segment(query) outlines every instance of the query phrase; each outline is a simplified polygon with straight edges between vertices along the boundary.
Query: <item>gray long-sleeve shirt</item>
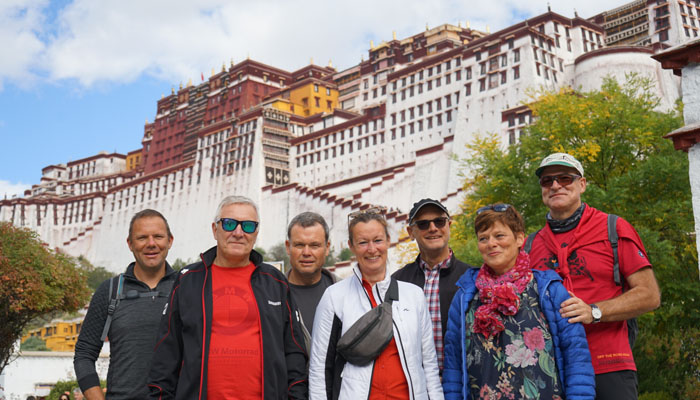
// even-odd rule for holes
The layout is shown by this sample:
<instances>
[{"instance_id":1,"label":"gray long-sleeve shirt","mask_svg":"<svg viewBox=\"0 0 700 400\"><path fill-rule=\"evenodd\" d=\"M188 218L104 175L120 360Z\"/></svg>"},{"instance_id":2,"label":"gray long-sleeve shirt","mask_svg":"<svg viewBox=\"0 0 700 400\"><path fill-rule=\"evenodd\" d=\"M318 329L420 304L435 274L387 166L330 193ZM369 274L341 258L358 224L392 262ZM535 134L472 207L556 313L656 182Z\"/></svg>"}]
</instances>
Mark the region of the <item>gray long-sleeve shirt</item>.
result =
<instances>
[{"instance_id":1,"label":"gray long-sleeve shirt","mask_svg":"<svg viewBox=\"0 0 700 400\"><path fill-rule=\"evenodd\" d=\"M113 315L108 337L110 342L110 360L107 381L107 396L111 399L139 399L147 397L146 381L149 371L159 323L176 275L170 266L166 266L166 274L157 285L156 289L152 290L145 284L137 280L133 273L133 262L127 269L124 275L123 297L116 309ZM96 372L95 365L103 344L100 337L106 320L109 303L109 285L113 280L109 279L102 283L93 295L75 347L74 367L78 383L82 391L95 386L99 386L99 378ZM137 294L156 291L159 294L140 298ZM116 277L112 297L116 297Z\"/></svg>"}]
</instances>

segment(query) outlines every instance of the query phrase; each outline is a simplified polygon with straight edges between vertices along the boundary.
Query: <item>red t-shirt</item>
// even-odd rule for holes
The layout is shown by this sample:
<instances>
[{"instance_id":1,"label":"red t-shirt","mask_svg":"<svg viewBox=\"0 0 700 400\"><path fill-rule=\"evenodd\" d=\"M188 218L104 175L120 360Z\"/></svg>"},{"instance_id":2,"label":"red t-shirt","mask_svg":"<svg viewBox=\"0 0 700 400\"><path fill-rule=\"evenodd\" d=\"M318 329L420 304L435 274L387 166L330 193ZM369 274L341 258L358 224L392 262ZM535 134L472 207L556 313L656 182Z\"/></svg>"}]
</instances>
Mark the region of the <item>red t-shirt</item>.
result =
<instances>
[{"instance_id":1,"label":"red t-shirt","mask_svg":"<svg viewBox=\"0 0 700 400\"><path fill-rule=\"evenodd\" d=\"M258 400L262 398L262 348L259 312L250 281L255 267L252 263L245 267L229 268L212 265L212 323L207 374L207 397L211 399L225 399Z\"/></svg>"},{"instance_id":2,"label":"red t-shirt","mask_svg":"<svg viewBox=\"0 0 700 400\"><path fill-rule=\"evenodd\" d=\"M410 398L407 381L403 371L397 345L393 337L389 344L375 360L369 400L404 400ZM363 279L363 286L368 294L373 308L377 306L376 300L374 298L371 285Z\"/></svg>"},{"instance_id":3,"label":"red t-shirt","mask_svg":"<svg viewBox=\"0 0 700 400\"><path fill-rule=\"evenodd\" d=\"M572 250L568 257L568 265L574 294L588 304L617 297L622 294L622 287L615 284L613 274L613 256L612 249L605 230L604 237L599 241ZM593 323L584 325L594 368L596 374L625 370L636 370L628 339L627 321ZM636 237L636 233L630 224L620 218L617 222L620 275L625 278L641 269L650 265L644 250L637 245L634 240L628 239L632 233ZM557 256L546 248L541 237L542 231L533 242L530 258L532 267L541 270L557 268ZM575 230L553 235L562 248L573 242Z\"/></svg>"}]
</instances>

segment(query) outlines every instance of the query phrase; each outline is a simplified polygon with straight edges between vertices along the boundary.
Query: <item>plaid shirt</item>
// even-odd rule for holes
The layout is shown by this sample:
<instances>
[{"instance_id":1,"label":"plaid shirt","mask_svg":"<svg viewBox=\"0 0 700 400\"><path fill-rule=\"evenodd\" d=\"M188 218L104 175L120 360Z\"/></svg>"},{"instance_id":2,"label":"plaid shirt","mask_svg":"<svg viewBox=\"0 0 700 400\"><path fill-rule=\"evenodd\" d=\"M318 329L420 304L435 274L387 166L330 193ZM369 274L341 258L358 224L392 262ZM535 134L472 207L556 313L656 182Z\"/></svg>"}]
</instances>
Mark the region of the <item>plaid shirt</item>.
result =
<instances>
[{"instance_id":1,"label":"plaid shirt","mask_svg":"<svg viewBox=\"0 0 700 400\"><path fill-rule=\"evenodd\" d=\"M425 276L424 293L427 301L432 323L433 333L436 351L438 360L439 370L442 371L444 357L443 353L444 349L441 320L439 289L439 284L440 270L448 267L449 260L452 258L452 252L450 249L449 257L431 269L426 262L420 259L420 267L424 272Z\"/></svg>"}]
</instances>

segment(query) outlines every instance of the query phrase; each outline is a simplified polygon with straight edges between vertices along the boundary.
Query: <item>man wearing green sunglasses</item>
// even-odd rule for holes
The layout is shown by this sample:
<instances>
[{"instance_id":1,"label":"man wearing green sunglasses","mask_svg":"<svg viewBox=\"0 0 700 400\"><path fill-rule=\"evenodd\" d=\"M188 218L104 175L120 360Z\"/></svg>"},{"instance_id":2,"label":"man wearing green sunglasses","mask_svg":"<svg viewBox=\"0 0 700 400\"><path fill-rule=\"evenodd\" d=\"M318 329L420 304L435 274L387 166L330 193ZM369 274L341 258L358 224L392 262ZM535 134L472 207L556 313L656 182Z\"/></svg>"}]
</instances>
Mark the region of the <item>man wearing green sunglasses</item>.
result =
<instances>
[{"instance_id":1,"label":"man wearing green sunglasses","mask_svg":"<svg viewBox=\"0 0 700 400\"><path fill-rule=\"evenodd\" d=\"M220 203L211 226L216 245L201 255L201 261L184 268L177 277L169 304L165 308L149 379L150 399L198 399L243 398L270 399L304 399L308 397L308 388L306 366L308 358L300 322L294 310L298 309L291 298L287 280L279 270L262 262L262 256L253 249L258 235L259 217L257 207L250 199L239 196L229 196Z\"/></svg>"}]
</instances>

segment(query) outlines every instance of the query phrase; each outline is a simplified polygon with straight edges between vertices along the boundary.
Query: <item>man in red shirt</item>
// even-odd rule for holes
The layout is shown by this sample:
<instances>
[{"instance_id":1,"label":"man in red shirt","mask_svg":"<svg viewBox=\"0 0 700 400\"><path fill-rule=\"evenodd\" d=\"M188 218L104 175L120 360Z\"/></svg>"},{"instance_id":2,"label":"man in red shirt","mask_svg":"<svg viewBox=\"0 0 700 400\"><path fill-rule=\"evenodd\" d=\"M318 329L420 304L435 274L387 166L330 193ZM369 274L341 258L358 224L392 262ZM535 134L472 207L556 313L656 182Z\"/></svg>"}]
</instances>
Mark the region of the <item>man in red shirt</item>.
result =
<instances>
[{"instance_id":1,"label":"man in red shirt","mask_svg":"<svg viewBox=\"0 0 700 400\"><path fill-rule=\"evenodd\" d=\"M262 262L262 256L253 249L258 234L259 218L256 205L249 199L241 196L229 196L219 204L211 230L218 245L201 254L201 261L186 267L179 274L162 319L149 379L150 399L281 399L304 399L308 397L308 388L306 366L308 357L299 319L293 311L297 308L292 302L288 283L283 274L275 268Z\"/></svg>"},{"instance_id":2,"label":"man in red shirt","mask_svg":"<svg viewBox=\"0 0 700 400\"><path fill-rule=\"evenodd\" d=\"M561 304L560 314L572 323L584 323L596 377L596 399L601 400L637 399L637 382L636 369L628 337L627 319L633 318L658 307L660 303L660 292L642 242L633 227L620 217L617 222L619 266L623 281L622 286L616 285L613 275L613 253L607 230L607 214L593 208L581 201L581 195L586 191L586 180L581 163L569 154L556 153L544 158L536 172L540 180L543 203L549 208L546 225L535 235L530 253L531 266L538 269L555 269L562 277L572 297Z\"/></svg>"}]
</instances>

